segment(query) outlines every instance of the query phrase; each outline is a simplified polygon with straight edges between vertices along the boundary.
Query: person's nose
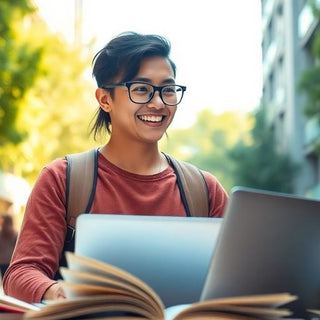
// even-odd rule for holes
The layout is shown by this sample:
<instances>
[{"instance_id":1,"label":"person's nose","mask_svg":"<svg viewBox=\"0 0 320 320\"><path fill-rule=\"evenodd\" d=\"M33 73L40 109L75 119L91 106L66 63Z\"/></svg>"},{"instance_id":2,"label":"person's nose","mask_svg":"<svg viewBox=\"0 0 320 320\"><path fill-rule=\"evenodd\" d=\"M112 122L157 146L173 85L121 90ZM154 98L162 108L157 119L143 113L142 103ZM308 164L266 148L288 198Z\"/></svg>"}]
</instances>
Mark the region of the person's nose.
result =
<instances>
[{"instance_id":1,"label":"person's nose","mask_svg":"<svg viewBox=\"0 0 320 320\"><path fill-rule=\"evenodd\" d=\"M160 93L159 91L156 91L153 96L151 100L149 101L148 106L150 108L160 109L164 108L165 105L161 98Z\"/></svg>"}]
</instances>

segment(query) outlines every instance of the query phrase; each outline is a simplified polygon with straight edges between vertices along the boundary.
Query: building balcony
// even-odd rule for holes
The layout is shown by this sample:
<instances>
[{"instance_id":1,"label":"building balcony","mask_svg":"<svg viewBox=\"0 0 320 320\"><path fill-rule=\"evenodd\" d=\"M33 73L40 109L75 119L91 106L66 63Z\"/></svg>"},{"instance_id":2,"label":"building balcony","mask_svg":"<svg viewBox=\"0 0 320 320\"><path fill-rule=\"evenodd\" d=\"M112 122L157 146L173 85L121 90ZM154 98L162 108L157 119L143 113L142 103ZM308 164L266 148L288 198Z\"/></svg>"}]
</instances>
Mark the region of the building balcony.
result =
<instances>
[{"instance_id":1,"label":"building balcony","mask_svg":"<svg viewBox=\"0 0 320 320\"><path fill-rule=\"evenodd\" d=\"M298 34L301 41L302 46L305 46L309 41L314 32L315 29L319 23L319 21L314 15L311 7L308 2L307 2L301 12L298 19ZM320 0L316 0L315 2L318 8L320 8Z\"/></svg>"},{"instance_id":2,"label":"building balcony","mask_svg":"<svg viewBox=\"0 0 320 320\"><path fill-rule=\"evenodd\" d=\"M280 30L278 33L276 38L271 42L266 50L266 51L263 58L263 75L264 79L266 79L272 69L276 64L279 58L283 53L285 44L285 38L284 40L283 30Z\"/></svg>"},{"instance_id":3,"label":"building balcony","mask_svg":"<svg viewBox=\"0 0 320 320\"><path fill-rule=\"evenodd\" d=\"M262 29L265 30L268 23L272 15L274 5L275 1L276 0L265 0L264 2L263 0L262 15Z\"/></svg>"},{"instance_id":4,"label":"building balcony","mask_svg":"<svg viewBox=\"0 0 320 320\"><path fill-rule=\"evenodd\" d=\"M305 126L304 141L306 149L306 154L308 154L313 153L316 149L320 147L320 126L319 122L317 118L312 118L307 121Z\"/></svg>"},{"instance_id":5,"label":"building balcony","mask_svg":"<svg viewBox=\"0 0 320 320\"><path fill-rule=\"evenodd\" d=\"M308 146L308 144L312 144L315 141L320 138L320 127L319 123L318 118L311 118L306 122L305 131L305 142Z\"/></svg>"}]
</instances>

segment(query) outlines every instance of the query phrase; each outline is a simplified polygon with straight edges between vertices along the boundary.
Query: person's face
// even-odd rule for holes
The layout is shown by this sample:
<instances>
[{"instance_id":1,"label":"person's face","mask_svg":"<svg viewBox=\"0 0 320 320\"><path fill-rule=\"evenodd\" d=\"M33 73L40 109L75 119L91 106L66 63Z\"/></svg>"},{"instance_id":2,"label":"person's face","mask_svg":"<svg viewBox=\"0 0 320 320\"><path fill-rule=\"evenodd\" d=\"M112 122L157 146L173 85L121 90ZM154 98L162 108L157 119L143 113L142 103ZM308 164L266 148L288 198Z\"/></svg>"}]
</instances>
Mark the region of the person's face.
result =
<instances>
[{"instance_id":1,"label":"person's face","mask_svg":"<svg viewBox=\"0 0 320 320\"><path fill-rule=\"evenodd\" d=\"M177 106L168 106L164 104L159 95L158 90L154 95L151 101L145 104L136 104L130 100L127 87L124 86L115 88L113 97L111 98L110 93L106 90L99 88L95 93L101 107L110 114L112 126L112 137L116 138L120 138L122 142L136 140L149 143L157 142L161 138L172 121L176 111ZM142 61L139 71L132 81L140 81L157 86L161 86L175 83L173 71L168 60L162 57L150 57ZM120 82L118 78L115 83Z\"/></svg>"}]
</instances>

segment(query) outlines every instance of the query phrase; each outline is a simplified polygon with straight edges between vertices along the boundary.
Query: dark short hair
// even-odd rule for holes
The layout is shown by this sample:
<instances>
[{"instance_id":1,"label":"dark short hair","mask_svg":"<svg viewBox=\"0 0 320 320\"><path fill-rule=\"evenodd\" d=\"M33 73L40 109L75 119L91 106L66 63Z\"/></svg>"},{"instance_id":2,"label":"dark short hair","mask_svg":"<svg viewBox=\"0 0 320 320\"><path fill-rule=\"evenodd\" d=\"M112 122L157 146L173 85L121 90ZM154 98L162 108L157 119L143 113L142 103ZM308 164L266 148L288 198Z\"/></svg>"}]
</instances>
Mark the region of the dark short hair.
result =
<instances>
[{"instance_id":1,"label":"dark short hair","mask_svg":"<svg viewBox=\"0 0 320 320\"><path fill-rule=\"evenodd\" d=\"M169 57L171 47L169 41L165 38L161 36L152 34L145 35L133 32L125 32L112 39L109 43L96 54L93 60L93 75L96 81L98 87L112 83L116 77L121 76L121 80L118 82L124 82L132 80L138 72L141 64L144 59L148 57L158 56L167 58L172 68L175 78L176 74L176 67L174 63ZM100 108L96 111L96 118L91 130L96 138L97 134L104 128L109 134L110 132L111 119L109 114ZM114 89L110 89L111 95Z\"/></svg>"}]
</instances>

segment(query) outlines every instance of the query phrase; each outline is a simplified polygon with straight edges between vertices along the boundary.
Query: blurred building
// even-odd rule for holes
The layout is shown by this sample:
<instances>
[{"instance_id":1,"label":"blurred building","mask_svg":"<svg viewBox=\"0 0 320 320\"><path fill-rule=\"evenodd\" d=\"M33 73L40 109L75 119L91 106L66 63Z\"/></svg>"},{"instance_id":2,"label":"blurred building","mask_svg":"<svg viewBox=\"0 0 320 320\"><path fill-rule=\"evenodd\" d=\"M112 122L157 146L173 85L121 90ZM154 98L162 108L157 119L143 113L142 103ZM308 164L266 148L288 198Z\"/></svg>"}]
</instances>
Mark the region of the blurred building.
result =
<instances>
[{"instance_id":1,"label":"blurred building","mask_svg":"<svg viewBox=\"0 0 320 320\"><path fill-rule=\"evenodd\" d=\"M319 123L313 119L306 118L304 114L305 97L296 89L302 71L316 63L311 54L311 44L314 33L319 23L313 14L307 0L261 0L263 29L262 42L263 66L263 92L262 103L267 111L268 121L277 138L277 148L290 154L292 158L301 168L294 185L294 193L313 197L320 198L320 158L314 151L313 142L320 137Z\"/></svg>"}]
</instances>

